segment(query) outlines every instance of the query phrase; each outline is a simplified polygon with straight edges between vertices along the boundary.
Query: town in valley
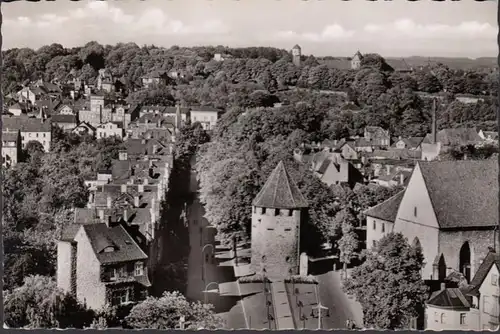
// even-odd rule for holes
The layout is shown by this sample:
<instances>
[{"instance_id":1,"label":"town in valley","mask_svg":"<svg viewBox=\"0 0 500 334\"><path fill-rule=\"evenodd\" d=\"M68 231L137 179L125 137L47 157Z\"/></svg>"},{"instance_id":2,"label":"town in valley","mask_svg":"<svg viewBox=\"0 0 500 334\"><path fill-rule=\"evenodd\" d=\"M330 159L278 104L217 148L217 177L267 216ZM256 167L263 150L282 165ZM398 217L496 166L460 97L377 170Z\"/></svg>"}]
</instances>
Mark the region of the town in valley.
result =
<instances>
[{"instance_id":1,"label":"town in valley","mask_svg":"<svg viewBox=\"0 0 500 334\"><path fill-rule=\"evenodd\" d=\"M353 49L351 57L316 56L294 41L288 47L158 46L130 42L111 45L93 41L74 48L55 43L37 48L2 49L2 166L4 270L4 328L183 329L224 329L283 330L287 329L496 330L499 324L500 263L498 194L499 142L497 123L499 76L496 58L396 57Z\"/></svg>"}]
</instances>

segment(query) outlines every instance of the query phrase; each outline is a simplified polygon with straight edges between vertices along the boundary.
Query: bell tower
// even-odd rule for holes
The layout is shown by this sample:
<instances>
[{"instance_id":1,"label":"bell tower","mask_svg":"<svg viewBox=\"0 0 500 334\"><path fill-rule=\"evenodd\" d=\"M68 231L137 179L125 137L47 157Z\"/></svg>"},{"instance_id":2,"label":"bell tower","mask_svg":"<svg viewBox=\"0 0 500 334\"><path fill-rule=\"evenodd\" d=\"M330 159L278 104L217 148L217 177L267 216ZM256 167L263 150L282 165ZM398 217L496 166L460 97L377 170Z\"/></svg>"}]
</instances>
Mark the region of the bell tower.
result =
<instances>
[{"instance_id":1,"label":"bell tower","mask_svg":"<svg viewBox=\"0 0 500 334\"><path fill-rule=\"evenodd\" d=\"M301 65L301 48L299 45L295 45L292 49L292 53L293 61L294 65L300 67Z\"/></svg>"}]
</instances>

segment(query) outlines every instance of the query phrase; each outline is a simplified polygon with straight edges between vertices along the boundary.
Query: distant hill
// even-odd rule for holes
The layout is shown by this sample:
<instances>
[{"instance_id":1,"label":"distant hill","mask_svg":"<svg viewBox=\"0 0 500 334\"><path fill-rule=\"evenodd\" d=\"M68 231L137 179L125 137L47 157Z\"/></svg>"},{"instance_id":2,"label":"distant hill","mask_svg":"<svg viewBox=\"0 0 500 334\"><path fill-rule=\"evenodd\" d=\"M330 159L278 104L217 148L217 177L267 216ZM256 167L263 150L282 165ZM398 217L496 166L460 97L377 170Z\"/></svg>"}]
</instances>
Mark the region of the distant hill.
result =
<instances>
[{"instance_id":1,"label":"distant hill","mask_svg":"<svg viewBox=\"0 0 500 334\"><path fill-rule=\"evenodd\" d=\"M411 57L405 57L404 59L407 64L412 67L424 66L428 64L429 60L433 63L441 63L453 69L471 69L490 68L498 66L497 63L497 58L493 57L484 57L475 59L467 58L459 58L437 57L427 57L413 56ZM390 60L403 59L401 58L391 57L387 57L386 60Z\"/></svg>"}]
</instances>

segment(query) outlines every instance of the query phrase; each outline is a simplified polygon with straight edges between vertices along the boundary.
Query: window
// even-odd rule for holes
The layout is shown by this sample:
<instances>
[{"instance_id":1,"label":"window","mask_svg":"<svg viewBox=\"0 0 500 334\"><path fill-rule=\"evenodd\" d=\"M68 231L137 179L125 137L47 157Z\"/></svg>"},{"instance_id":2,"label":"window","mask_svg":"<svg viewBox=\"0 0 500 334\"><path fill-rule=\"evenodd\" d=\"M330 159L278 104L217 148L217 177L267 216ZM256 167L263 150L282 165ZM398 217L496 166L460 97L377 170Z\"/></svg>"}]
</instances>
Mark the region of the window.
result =
<instances>
[{"instance_id":1,"label":"window","mask_svg":"<svg viewBox=\"0 0 500 334\"><path fill-rule=\"evenodd\" d=\"M436 311L434 314L435 322L438 322L438 314Z\"/></svg>"},{"instance_id":2,"label":"window","mask_svg":"<svg viewBox=\"0 0 500 334\"><path fill-rule=\"evenodd\" d=\"M496 316L498 317L498 313L499 297L497 296L492 296L493 300L493 305L492 309L490 313L491 315Z\"/></svg>"},{"instance_id":3,"label":"window","mask_svg":"<svg viewBox=\"0 0 500 334\"><path fill-rule=\"evenodd\" d=\"M488 313L489 309L489 298L488 296L484 296L483 299L483 312Z\"/></svg>"},{"instance_id":4,"label":"window","mask_svg":"<svg viewBox=\"0 0 500 334\"><path fill-rule=\"evenodd\" d=\"M498 284L498 276L494 274L492 274L491 277L491 284L495 286L499 285Z\"/></svg>"},{"instance_id":5,"label":"window","mask_svg":"<svg viewBox=\"0 0 500 334\"><path fill-rule=\"evenodd\" d=\"M382 223L381 225L382 229L382 233L385 233L385 223Z\"/></svg>"},{"instance_id":6,"label":"window","mask_svg":"<svg viewBox=\"0 0 500 334\"><path fill-rule=\"evenodd\" d=\"M376 240L373 240L372 243L373 247L376 247Z\"/></svg>"},{"instance_id":7,"label":"window","mask_svg":"<svg viewBox=\"0 0 500 334\"><path fill-rule=\"evenodd\" d=\"M268 231L273 231L275 229L273 228L267 228Z\"/></svg>"},{"instance_id":8,"label":"window","mask_svg":"<svg viewBox=\"0 0 500 334\"><path fill-rule=\"evenodd\" d=\"M144 273L143 263L141 262L136 262L135 265L135 270L134 272L135 276L142 276Z\"/></svg>"},{"instance_id":9,"label":"window","mask_svg":"<svg viewBox=\"0 0 500 334\"><path fill-rule=\"evenodd\" d=\"M373 230L376 230L376 222L374 219L373 224Z\"/></svg>"},{"instance_id":10,"label":"window","mask_svg":"<svg viewBox=\"0 0 500 334\"><path fill-rule=\"evenodd\" d=\"M262 208L262 214L265 214L266 212L266 208Z\"/></svg>"},{"instance_id":11,"label":"window","mask_svg":"<svg viewBox=\"0 0 500 334\"><path fill-rule=\"evenodd\" d=\"M465 325L466 323L466 313L460 313L460 325Z\"/></svg>"},{"instance_id":12,"label":"window","mask_svg":"<svg viewBox=\"0 0 500 334\"><path fill-rule=\"evenodd\" d=\"M291 231L291 228L285 228L284 231Z\"/></svg>"},{"instance_id":13,"label":"window","mask_svg":"<svg viewBox=\"0 0 500 334\"><path fill-rule=\"evenodd\" d=\"M414 216L417 217L417 207L414 207Z\"/></svg>"},{"instance_id":14,"label":"window","mask_svg":"<svg viewBox=\"0 0 500 334\"><path fill-rule=\"evenodd\" d=\"M446 317L445 313L441 313L441 324L445 324L446 322Z\"/></svg>"},{"instance_id":15,"label":"window","mask_svg":"<svg viewBox=\"0 0 500 334\"><path fill-rule=\"evenodd\" d=\"M127 275L127 271L125 266L123 266L119 268L119 277L126 277Z\"/></svg>"},{"instance_id":16,"label":"window","mask_svg":"<svg viewBox=\"0 0 500 334\"><path fill-rule=\"evenodd\" d=\"M279 216L280 214L280 209L275 209L275 216Z\"/></svg>"},{"instance_id":17,"label":"window","mask_svg":"<svg viewBox=\"0 0 500 334\"><path fill-rule=\"evenodd\" d=\"M112 268L110 271L110 280L116 280L118 276L118 273L116 268Z\"/></svg>"},{"instance_id":18,"label":"window","mask_svg":"<svg viewBox=\"0 0 500 334\"><path fill-rule=\"evenodd\" d=\"M293 216L293 210L288 210L288 216Z\"/></svg>"},{"instance_id":19,"label":"window","mask_svg":"<svg viewBox=\"0 0 500 334\"><path fill-rule=\"evenodd\" d=\"M121 290L116 290L112 292L112 296L111 301L112 305L118 305L126 303L129 301L129 290L127 289L119 289Z\"/></svg>"}]
</instances>

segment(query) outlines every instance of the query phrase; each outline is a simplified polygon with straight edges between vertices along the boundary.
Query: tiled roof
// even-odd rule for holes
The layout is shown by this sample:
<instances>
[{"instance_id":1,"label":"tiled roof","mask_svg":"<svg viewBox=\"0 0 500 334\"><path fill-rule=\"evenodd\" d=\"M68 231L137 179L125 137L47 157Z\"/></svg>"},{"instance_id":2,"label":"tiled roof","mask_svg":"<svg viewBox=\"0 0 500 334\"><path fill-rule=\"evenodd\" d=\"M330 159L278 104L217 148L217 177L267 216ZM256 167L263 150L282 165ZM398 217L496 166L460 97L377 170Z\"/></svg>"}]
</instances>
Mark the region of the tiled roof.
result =
<instances>
[{"instance_id":1,"label":"tiled roof","mask_svg":"<svg viewBox=\"0 0 500 334\"><path fill-rule=\"evenodd\" d=\"M445 288L447 289L440 290L433 293L427 302L428 305L440 307L461 309L464 308L470 308L471 306L464 295L460 289L456 288Z\"/></svg>"},{"instance_id":2,"label":"tiled roof","mask_svg":"<svg viewBox=\"0 0 500 334\"><path fill-rule=\"evenodd\" d=\"M500 255L495 252L490 251L485 258L479 267L474 276L470 284L478 288L482 285L483 282L490 270L493 265L497 266L498 270L500 270Z\"/></svg>"},{"instance_id":3,"label":"tiled roof","mask_svg":"<svg viewBox=\"0 0 500 334\"><path fill-rule=\"evenodd\" d=\"M49 122L43 122L39 119L26 117L27 116L2 116L3 128L5 131L6 129L13 130L21 130L21 132L51 132L51 126Z\"/></svg>"},{"instance_id":4,"label":"tiled roof","mask_svg":"<svg viewBox=\"0 0 500 334\"><path fill-rule=\"evenodd\" d=\"M124 143L126 148L129 155L158 155L169 154L168 146L162 142L156 139L127 139ZM156 145L156 152L153 152L154 145Z\"/></svg>"},{"instance_id":5,"label":"tiled roof","mask_svg":"<svg viewBox=\"0 0 500 334\"><path fill-rule=\"evenodd\" d=\"M436 137L437 141L446 146L459 145L459 146L471 144L475 144L483 141L476 130L477 129L471 128L455 128L451 129L443 129L437 132ZM422 143L431 143L431 134L427 134Z\"/></svg>"},{"instance_id":6,"label":"tiled roof","mask_svg":"<svg viewBox=\"0 0 500 334\"><path fill-rule=\"evenodd\" d=\"M448 161L418 162L437 217L439 226L443 228L498 226L498 162L494 160L463 160L461 161Z\"/></svg>"},{"instance_id":7,"label":"tiled roof","mask_svg":"<svg viewBox=\"0 0 500 334\"><path fill-rule=\"evenodd\" d=\"M364 212L366 216L370 216L371 217L381 219L390 222L394 222L396 218L399 207L404 195L404 190L403 190L385 201L375 206L370 208Z\"/></svg>"},{"instance_id":8,"label":"tiled roof","mask_svg":"<svg viewBox=\"0 0 500 334\"><path fill-rule=\"evenodd\" d=\"M10 131L2 131L2 141L11 142L16 142L18 139L19 138L17 130L16 132Z\"/></svg>"},{"instance_id":9,"label":"tiled roof","mask_svg":"<svg viewBox=\"0 0 500 334\"><path fill-rule=\"evenodd\" d=\"M400 140L404 142L408 148L415 148L419 146L422 141L423 141L424 137L410 137L408 138L396 139L393 141L397 142Z\"/></svg>"},{"instance_id":10,"label":"tiled roof","mask_svg":"<svg viewBox=\"0 0 500 334\"><path fill-rule=\"evenodd\" d=\"M138 118L137 123L140 123L145 124L147 120L150 123L163 122L164 120L163 115L159 114L147 113L142 116Z\"/></svg>"},{"instance_id":11,"label":"tiled roof","mask_svg":"<svg viewBox=\"0 0 500 334\"><path fill-rule=\"evenodd\" d=\"M71 115L59 114L57 115L53 115L51 118L51 122L54 123L69 123L76 124L77 122L76 116L75 115Z\"/></svg>"},{"instance_id":12,"label":"tiled roof","mask_svg":"<svg viewBox=\"0 0 500 334\"><path fill-rule=\"evenodd\" d=\"M75 240L74 239L77 233L81 226L80 224L72 224L65 226L63 229L60 237L59 240L67 242L71 242Z\"/></svg>"},{"instance_id":13,"label":"tiled roof","mask_svg":"<svg viewBox=\"0 0 500 334\"><path fill-rule=\"evenodd\" d=\"M120 224L119 226L109 227L105 224L91 224L87 225L83 225L84 230L91 244L97 258L101 264L107 264L130 261L142 260L147 259L147 255L143 252L133 239ZM109 247L114 247L115 250L111 252L104 252L104 250Z\"/></svg>"},{"instance_id":14,"label":"tiled roof","mask_svg":"<svg viewBox=\"0 0 500 334\"><path fill-rule=\"evenodd\" d=\"M253 205L258 207L271 208L284 209L303 208L308 207L308 203L294 182L289 175L282 161L280 161L267 180L263 187L254 200Z\"/></svg>"}]
</instances>

